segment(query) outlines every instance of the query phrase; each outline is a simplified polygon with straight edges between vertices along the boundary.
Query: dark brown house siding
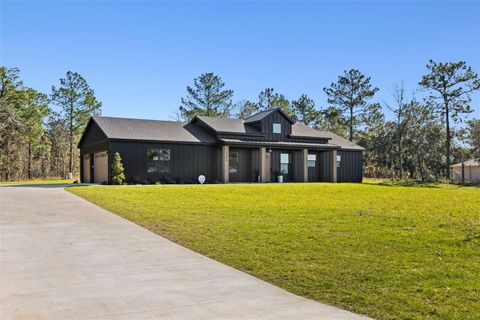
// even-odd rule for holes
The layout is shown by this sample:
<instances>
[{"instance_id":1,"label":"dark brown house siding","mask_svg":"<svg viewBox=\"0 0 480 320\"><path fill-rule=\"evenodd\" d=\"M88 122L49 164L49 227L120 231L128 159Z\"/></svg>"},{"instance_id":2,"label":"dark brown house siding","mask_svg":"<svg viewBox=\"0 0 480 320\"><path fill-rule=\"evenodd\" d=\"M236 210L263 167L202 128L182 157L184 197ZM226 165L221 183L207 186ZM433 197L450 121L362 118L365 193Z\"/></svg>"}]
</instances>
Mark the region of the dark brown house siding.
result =
<instances>
[{"instance_id":1,"label":"dark brown house siding","mask_svg":"<svg viewBox=\"0 0 480 320\"><path fill-rule=\"evenodd\" d=\"M283 141L288 140L288 137L291 133L291 124L281 113L277 112L273 112L262 120L262 132L265 136L265 139L269 141ZM281 123L281 134L273 133L272 129L273 127L273 123Z\"/></svg>"},{"instance_id":2,"label":"dark brown house siding","mask_svg":"<svg viewBox=\"0 0 480 320\"><path fill-rule=\"evenodd\" d=\"M104 151L108 150L109 143L108 139L102 131L94 121L90 121L85 130L85 133L82 139L79 143L79 146L81 154L87 154Z\"/></svg>"},{"instance_id":3,"label":"dark brown house siding","mask_svg":"<svg viewBox=\"0 0 480 320\"><path fill-rule=\"evenodd\" d=\"M276 109L259 113L245 120L205 117L196 117L190 123L180 122L102 117L92 117L87 126L79 144L81 164L86 157L94 161L93 153L107 151L110 167L115 153L119 151L124 165L127 183L154 183L158 181L164 183L187 183L196 182L199 175L205 175L207 183L224 182L257 182L260 169L260 150L268 152L264 159L271 159L271 163L265 164L266 171L270 167L270 173L264 171L261 175L265 181L276 181L275 173L281 171L280 157L281 153L289 153L289 163L288 172L283 175L284 182L305 182L304 166L305 167L303 150L308 148L308 153L317 155L316 166L308 169L308 182L334 182L332 172L336 168L338 182L362 182L362 148L340 137L328 132L319 132L305 126L296 124L292 128L292 122L282 111ZM148 172L147 157L147 149L170 149L170 158L167 170L163 167L156 172ZM223 153L222 149L224 145L229 147L229 151L238 153L238 172L232 172L222 162ZM339 167L335 167L334 149L342 159ZM273 123L281 124L281 133L273 133ZM111 171L109 167L108 182L111 182ZM96 165L92 162L91 170ZM79 169L85 169L82 164ZM81 177L83 182L83 171Z\"/></svg>"},{"instance_id":4,"label":"dark brown house siding","mask_svg":"<svg viewBox=\"0 0 480 320\"><path fill-rule=\"evenodd\" d=\"M154 183L158 181L162 181L191 182L197 181L199 175L204 175L207 182L212 183L219 180L219 157L220 151L219 147L206 145L192 144L154 143L136 141L112 141L111 146L110 153L114 155L117 151L121 155L125 171L126 181L133 183ZM169 171L164 173L156 172L147 172L147 149L170 149Z\"/></svg>"},{"instance_id":5,"label":"dark brown house siding","mask_svg":"<svg viewBox=\"0 0 480 320\"><path fill-rule=\"evenodd\" d=\"M289 154L289 168L288 173L283 175L284 182L299 182L303 181L302 173L303 163L302 157L301 150L281 149L272 149L272 157L271 172L272 182L277 180L276 173L279 173L281 171L280 164L280 158L282 153Z\"/></svg>"},{"instance_id":6,"label":"dark brown house siding","mask_svg":"<svg viewBox=\"0 0 480 320\"><path fill-rule=\"evenodd\" d=\"M99 127L93 120L90 120L86 128L83 136L78 146L80 150L80 179L83 183L84 179L84 156L90 156L90 176L94 175L93 174L94 158L93 154L98 152L109 151L110 143L107 137ZM110 172L108 176L110 182ZM108 162L111 163L111 161Z\"/></svg>"},{"instance_id":7,"label":"dark brown house siding","mask_svg":"<svg viewBox=\"0 0 480 320\"><path fill-rule=\"evenodd\" d=\"M337 182L362 182L363 172L363 168L362 161L363 163L362 151L354 151L340 150L336 153L341 156L341 160L340 167L337 168Z\"/></svg>"},{"instance_id":8,"label":"dark brown house siding","mask_svg":"<svg viewBox=\"0 0 480 320\"><path fill-rule=\"evenodd\" d=\"M256 182L257 180L256 172L259 170L259 163L258 159L259 157L259 153L258 148L247 148L231 147L229 150L230 153L238 153L239 160L238 164L238 168L237 172L233 173L229 173L229 182Z\"/></svg>"}]
</instances>

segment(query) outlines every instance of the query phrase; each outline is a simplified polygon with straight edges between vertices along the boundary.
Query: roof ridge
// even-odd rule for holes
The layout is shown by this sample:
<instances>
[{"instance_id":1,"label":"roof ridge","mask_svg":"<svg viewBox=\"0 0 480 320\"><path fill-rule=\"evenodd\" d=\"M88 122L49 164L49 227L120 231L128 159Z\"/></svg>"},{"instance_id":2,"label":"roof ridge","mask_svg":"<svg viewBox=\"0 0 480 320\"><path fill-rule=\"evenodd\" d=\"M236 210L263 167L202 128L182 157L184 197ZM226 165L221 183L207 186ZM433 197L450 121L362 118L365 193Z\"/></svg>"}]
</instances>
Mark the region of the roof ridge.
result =
<instances>
[{"instance_id":1,"label":"roof ridge","mask_svg":"<svg viewBox=\"0 0 480 320\"><path fill-rule=\"evenodd\" d=\"M100 118L109 119L127 120L144 121L165 122L176 123L181 123L185 124L187 122L183 121L168 120L156 119L149 119L139 118L121 117L117 117L98 115L94 115L96 116L92 116L92 118L96 119Z\"/></svg>"},{"instance_id":2,"label":"roof ridge","mask_svg":"<svg viewBox=\"0 0 480 320\"><path fill-rule=\"evenodd\" d=\"M242 119L234 118L219 116L205 116L202 115L198 116L195 117L199 118L204 118L215 119L228 120L235 121L244 120Z\"/></svg>"}]
</instances>

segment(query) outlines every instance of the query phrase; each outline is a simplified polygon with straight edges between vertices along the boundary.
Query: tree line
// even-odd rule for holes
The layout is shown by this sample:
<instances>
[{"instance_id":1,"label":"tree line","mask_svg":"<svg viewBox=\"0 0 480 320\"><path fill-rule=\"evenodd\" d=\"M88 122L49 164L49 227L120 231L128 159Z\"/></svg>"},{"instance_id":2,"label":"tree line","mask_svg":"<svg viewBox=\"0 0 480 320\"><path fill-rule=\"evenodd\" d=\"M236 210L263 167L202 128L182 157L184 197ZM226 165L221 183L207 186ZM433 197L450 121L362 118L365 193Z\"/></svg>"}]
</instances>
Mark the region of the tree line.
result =
<instances>
[{"instance_id":1,"label":"tree line","mask_svg":"<svg viewBox=\"0 0 480 320\"><path fill-rule=\"evenodd\" d=\"M347 70L323 90L327 98L323 107L318 107L313 99L304 94L293 100L271 88L262 89L255 101L245 100L233 103L234 90L227 89L221 77L213 73L205 73L194 79L193 86L187 86L185 97L181 98L177 116L186 121L197 115L245 118L257 112L279 107L294 120L316 129L330 131L365 147L365 174L372 176L399 179L415 179L426 181L450 178L449 164L480 156L480 119L469 119L461 129L453 125L462 122L473 109L471 105L472 92L480 89L479 76L464 61L441 63L429 61L425 75L419 77L418 90L427 93L421 100L414 93L407 93L402 82L393 88L391 104L379 103L376 98L379 88L374 85L370 77L355 69ZM76 147L90 116L100 114L102 105L96 97L94 91L80 74L69 71L48 94L26 87L20 79L19 69L0 67L0 180L15 180L79 175L79 153ZM393 117L387 120L383 110L390 110Z\"/></svg>"},{"instance_id":2,"label":"tree line","mask_svg":"<svg viewBox=\"0 0 480 320\"><path fill-rule=\"evenodd\" d=\"M19 70L15 68L0 67L0 181L55 177L66 177L79 173L78 150L76 146L83 130L90 116L100 114L101 110L101 103L96 98L94 92L80 74L68 71L65 78L60 78L58 86L52 86L50 94L46 94L25 86L19 76ZM57 106L59 111L54 111L53 106Z\"/></svg>"},{"instance_id":3,"label":"tree line","mask_svg":"<svg viewBox=\"0 0 480 320\"><path fill-rule=\"evenodd\" d=\"M226 89L221 77L212 73L204 73L194 80L193 86L187 86L187 95L182 98L177 117L187 121L196 115L245 118L257 112L273 108L280 108L294 120L316 129L329 131L355 142L366 149L365 156L365 173L370 176L397 179L415 179L423 181L437 181L443 179L450 179L450 164L473 158L480 157L480 119L467 120L464 127L455 130L454 125L465 121L466 115L473 112L471 101L473 92L480 89L480 78L464 61L440 63L430 60L426 66L426 73L419 78L418 89L408 94L402 82L395 86L392 93L393 103L383 105L375 99L379 88L373 85L371 79L358 70L352 69L341 74L336 81L322 89L327 97L326 106L318 108L313 100L304 93L295 100L290 100L272 88L266 88L260 92L256 101L242 100L236 103L232 102L234 91ZM392 119L387 120L383 109L389 109L393 115ZM422 99L416 98L416 91L425 93Z\"/></svg>"}]
</instances>

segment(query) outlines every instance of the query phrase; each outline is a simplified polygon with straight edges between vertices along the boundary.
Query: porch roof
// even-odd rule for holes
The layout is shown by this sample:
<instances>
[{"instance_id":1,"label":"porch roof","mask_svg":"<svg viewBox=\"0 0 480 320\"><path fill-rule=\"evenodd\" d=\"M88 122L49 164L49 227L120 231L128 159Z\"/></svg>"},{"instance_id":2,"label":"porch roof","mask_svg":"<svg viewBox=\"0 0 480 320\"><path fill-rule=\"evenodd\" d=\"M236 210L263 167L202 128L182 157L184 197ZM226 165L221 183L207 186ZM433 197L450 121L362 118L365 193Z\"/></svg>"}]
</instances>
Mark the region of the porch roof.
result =
<instances>
[{"instance_id":1,"label":"porch roof","mask_svg":"<svg viewBox=\"0 0 480 320\"><path fill-rule=\"evenodd\" d=\"M249 140L235 139L221 138L220 141L226 144L239 145L259 146L272 147L281 147L300 148L304 148L327 149L339 149L340 146L327 143L326 144L314 143L295 142L281 141L263 141Z\"/></svg>"}]
</instances>

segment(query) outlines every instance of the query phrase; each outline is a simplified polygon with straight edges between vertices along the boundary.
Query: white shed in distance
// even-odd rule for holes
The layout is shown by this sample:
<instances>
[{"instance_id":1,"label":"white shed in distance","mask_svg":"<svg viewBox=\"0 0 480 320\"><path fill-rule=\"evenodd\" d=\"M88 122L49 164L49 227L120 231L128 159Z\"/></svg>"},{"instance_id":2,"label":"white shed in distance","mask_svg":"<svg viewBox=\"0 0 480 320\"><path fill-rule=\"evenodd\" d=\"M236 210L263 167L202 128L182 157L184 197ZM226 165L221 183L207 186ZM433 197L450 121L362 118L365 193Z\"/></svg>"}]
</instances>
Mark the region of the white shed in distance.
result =
<instances>
[{"instance_id":1,"label":"white shed in distance","mask_svg":"<svg viewBox=\"0 0 480 320\"><path fill-rule=\"evenodd\" d=\"M464 166L464 181L469 182L480 183L480 158L476 158L478 159L473 159L463 162ZM451 166L453 173L453 179L457 181L462 181L462 163L456 163Z\"/></svg>"}]
</instances>

